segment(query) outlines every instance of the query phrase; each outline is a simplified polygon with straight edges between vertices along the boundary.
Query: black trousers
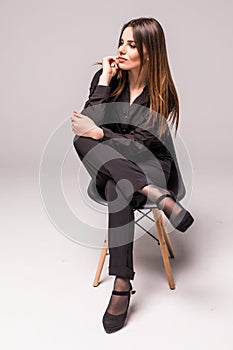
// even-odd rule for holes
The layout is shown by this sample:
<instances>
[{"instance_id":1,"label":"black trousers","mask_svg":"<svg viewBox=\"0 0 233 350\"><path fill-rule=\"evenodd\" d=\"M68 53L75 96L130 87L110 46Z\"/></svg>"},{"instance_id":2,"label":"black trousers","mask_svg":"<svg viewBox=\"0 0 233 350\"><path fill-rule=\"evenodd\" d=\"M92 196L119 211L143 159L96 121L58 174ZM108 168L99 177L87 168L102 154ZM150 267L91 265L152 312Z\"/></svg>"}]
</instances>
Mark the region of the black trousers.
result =
<instances>
[{"instance_id":1,"label":"black trousers","mask_svg":"<svg viewBox=\"0 0 233 350\"><path fill-rule=\"evenodd\" d=\"M161 172L161 167L155 167L153 161L152 164L146 162L137 164L132 161L127 159L121 154L105 143L88 137L75 137L74 142L75 149L79 157L94 181L99 194L108 202L108 244L110 257L109 262L109 275L113 275L122 277L126 277L133 280L135 275L133 263L133 253L134 231L135 226L134 221L134 210L146 203L147 197L136 191L151 183L164 187L164 181L167 181L170 172Z\"/></svg>"}]
</instances>

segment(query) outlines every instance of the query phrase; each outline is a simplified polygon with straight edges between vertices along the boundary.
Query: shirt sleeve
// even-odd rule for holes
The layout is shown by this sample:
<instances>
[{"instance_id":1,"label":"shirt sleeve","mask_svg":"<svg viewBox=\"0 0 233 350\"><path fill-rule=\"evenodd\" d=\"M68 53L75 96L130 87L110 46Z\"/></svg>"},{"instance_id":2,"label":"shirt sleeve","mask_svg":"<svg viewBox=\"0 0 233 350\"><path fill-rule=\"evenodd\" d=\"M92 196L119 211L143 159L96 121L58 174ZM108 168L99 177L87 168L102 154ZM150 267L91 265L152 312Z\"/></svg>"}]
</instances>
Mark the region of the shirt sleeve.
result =
<instances>
[{"instance_id":1,"label":"shirt sleeve","mask_svg":"<svg viewBox=\"0 0 233 350\"><path fill-rule=\"evenodd\" d=\"M89 95L87 101L86 101L82 110L80 113L89 117L98 125L103 121L105 110L105 106L109 99L111 90L112 88L112 81L111 81L109 86L102 85L98 85L100 75L102 74L103 69L101 68L95 73L90 85L89 90Z\"/></svg>"},{"instance_id":2,"label":"shirt sleeve","mask_svg":"<svg viewBox=\"0 0 233 350\"><path fill-rule=\"evenodd\" d=\"M102 68L95 73L90 85L89 89L89 93L88 100L86 101L84 105L83 110L89 107L94 105L103 103L108 101L110 95L111 87L112 86L98 85L100 75L102 74Z\"/></svg>"}]
</instances>

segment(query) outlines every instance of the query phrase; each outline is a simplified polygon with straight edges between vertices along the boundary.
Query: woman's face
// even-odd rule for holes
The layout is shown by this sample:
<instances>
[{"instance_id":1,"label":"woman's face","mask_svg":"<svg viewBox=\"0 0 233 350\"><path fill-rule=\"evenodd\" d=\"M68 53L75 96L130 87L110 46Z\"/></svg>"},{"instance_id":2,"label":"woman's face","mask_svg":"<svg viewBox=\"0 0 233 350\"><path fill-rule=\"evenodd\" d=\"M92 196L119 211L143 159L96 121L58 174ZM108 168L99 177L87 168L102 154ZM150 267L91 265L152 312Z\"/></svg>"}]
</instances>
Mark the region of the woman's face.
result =
<instances>
[{"instance_id":1,"label":"woman's face","mask_svg":"<svg viewBox=\"0 0 233 350\"><path fill-rule=\"evenodd\" d=\"M140 57L137 49L135 45L133 34L133 29L132 27L128 27L123 31L120 42L120 46L118 48L118 60L119 58L118 64L119 68L123 70L138 70L140 66ZM126 60L121 60L120 57L122 57Z\"/></svg>"}]
</instances>

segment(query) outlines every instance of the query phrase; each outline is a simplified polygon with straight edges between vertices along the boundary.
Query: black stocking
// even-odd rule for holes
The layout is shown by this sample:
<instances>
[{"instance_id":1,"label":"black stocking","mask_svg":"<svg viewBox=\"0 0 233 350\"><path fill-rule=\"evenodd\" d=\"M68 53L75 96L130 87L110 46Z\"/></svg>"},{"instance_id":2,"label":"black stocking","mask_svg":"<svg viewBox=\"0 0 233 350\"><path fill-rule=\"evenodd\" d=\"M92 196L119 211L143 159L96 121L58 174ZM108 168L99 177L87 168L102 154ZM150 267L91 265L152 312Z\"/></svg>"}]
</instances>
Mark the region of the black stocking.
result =
<instances>
[{"instance_id":1,"label":"black stocking","mask_svg":"<svg viewBox=\"0 0 233 350\"><path fill-rule=\"evenodd\" d=\"M158 208L162 210L167 217L168 218L174 223L177 222L177 224L181 221L183 216L185 212L183 210L182 215L179 215L181 212L183 208L179 203L172 198L170 197L164 197L158 203ZM149 184L142 189L138 191L142 193L148 197L151 201L156 203L156 202L162 195L167 194L171 194L172 196L172 193L165 189L164 189L152 184Z\"/></svg>"},{"instance_id":2,"label":"black stocking","mask_svg":"<svg viewBox=\"0 0 233 350\"><path fill-rule=\"evenodd\" d=\"M119 315L125 313L127 307L128 301L128 296L124 296L112 295L107 308L107 312L113 315ZM116 276L114 284L114 290L117 291L129 291L130 289L130 282L128 278L124 278L118 277Z\"/></svg>"}]
</instances>

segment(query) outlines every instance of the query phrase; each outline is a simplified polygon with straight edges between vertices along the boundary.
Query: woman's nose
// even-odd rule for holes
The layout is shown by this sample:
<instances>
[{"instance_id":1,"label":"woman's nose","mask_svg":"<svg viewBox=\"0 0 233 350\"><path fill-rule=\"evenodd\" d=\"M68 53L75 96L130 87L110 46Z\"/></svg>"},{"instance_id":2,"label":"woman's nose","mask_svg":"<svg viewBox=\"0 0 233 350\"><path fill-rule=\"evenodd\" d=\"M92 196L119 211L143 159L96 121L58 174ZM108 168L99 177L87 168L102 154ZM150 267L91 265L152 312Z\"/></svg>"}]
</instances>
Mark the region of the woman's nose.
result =
<instances>
[{"instance_id":1,"label":"woman's nose","mask_svg":"<svg viewBox=\"0 0 233 350\"><path fill-rule=\"evenodd\" d=\"M126 53L126 47L122 45L121 45L118 50L120 54L122 54Z\"/></svg>"}]
</instances>

